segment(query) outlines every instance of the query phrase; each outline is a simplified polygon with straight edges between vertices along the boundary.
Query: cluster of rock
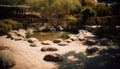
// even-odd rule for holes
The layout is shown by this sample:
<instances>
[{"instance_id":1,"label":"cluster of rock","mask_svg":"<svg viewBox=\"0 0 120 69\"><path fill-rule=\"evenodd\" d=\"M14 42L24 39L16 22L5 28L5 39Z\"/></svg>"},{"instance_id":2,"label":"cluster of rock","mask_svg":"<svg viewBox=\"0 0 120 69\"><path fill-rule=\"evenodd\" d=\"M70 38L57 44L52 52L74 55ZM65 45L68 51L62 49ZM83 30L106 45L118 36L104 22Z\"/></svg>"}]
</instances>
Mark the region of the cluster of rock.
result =
<instances>
[{"instance_id":1,"label":"cluster of rock","mask_svg":"<svg viewBox=\"0 0 120 69\"><path fill-rule=\"evenodd\" d=\"M26 33L33 34L33 30L31 29L26 30L28 31L21 29L17 30L19 31L15 30L14 30L10 32L7 34L7 38L10 38L14 40L22 40L26 39Z\"/></svg>"}]
</instances>

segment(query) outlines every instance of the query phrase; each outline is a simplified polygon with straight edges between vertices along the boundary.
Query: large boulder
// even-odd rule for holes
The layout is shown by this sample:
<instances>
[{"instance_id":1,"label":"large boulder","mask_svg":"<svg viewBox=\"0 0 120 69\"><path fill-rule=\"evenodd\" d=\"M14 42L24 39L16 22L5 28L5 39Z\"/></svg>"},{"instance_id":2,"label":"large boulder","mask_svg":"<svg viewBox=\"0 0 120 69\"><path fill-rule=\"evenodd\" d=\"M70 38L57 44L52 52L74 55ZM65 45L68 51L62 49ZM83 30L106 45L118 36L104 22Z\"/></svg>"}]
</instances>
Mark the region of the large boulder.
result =
<instances>
[{"instance_id":1,"label":"large boulder","mask_svg":"<svg viewBox=\"0 0 120 69\"><path fill-rule=\"evenodd\" d=\"M46 46L42 48L41 47L41 51L45 52L46 51L52 51L50 52L54 51L58 51L58 49L54 47Z\"/></svg>"},{"instance_id":2,"label":"large boulder","mask_svg":"<svg viewBox=\"0 0 120 69\"><path fill-rule=\"evenodd\" d=\"M61 55L54 53L52 54L45 55L45 58L44 56L43 60L48 61L55 62L59 62L63 60L63 57Z\"/></svg>"},{"instance_id":3,"label":"large boulder","mask_svg":"<svg viewBox=\"0 0 120 69\"><path fill-rule=\"evenodd\" d=\"M56 39L52 42L57 43L59 43L63 41L62 39Z\"/></svg>"},{"instance_id":4,"label":"large boulder","mask_svg":"<svg viewBox=\"0 0 120 69\"><path fill-rule=\"evenodd\" d=\"M89 47L86 49L86 53L91 54L95 53L99 51L99 48L97 47Z\"/></svg>"},{"instance_id":5,"label":"large boulder","mask_svg":"<svg viewBox=\"0 0 120 69\"><path fill-rule=\"evenodd\" d=\"M61 46L65 46L69 44L66 42L61 42L57 45Z\"/></svg>"},{"instance_id":6,"label":"large boulder","mask_svg":"<svg viewBox=\"0 0 120 69\"><path fill-rule=\"evenodd\" d=\"M49 40L44 41L40 42L44 45L51 45L53 42Z\"/></svg>"},{"instance_id":7,"label":"large boulder","mask_svg":"<svg viewBox=\"0 0 120 69\"><path fill-rule=\"evenodd\" d=\"M85 43L88 45L95 45L99 43L95 40L91 39L87 39Z\"/></svg>"},{"instance_id":8,"label":"large boulder","mask_svg":"<svg viewBox=\"0 0 120 69\"><path fill-rule=\"evenodd\" d=\"M0 69L9 69L17 64L15 62L14 55L8 50L0 50Z\"/></svg>"}]
</instances>

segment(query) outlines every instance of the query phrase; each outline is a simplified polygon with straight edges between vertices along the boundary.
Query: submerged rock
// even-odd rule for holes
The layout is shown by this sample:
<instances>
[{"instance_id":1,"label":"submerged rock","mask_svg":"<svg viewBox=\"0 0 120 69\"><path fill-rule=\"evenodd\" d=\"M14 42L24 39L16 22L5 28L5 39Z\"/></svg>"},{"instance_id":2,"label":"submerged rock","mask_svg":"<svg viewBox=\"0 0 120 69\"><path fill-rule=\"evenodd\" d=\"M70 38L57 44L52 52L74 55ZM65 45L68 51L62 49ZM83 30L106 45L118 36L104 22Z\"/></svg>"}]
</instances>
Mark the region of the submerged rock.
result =
<instances>
[{"instance_id":1,"label":"submerged rock","mask_svg":"<svg viewBox=\"0 0 120 69\"><path fill-rule=\"evenodd\" d=\"M61 55L54 53L53 54L49 54L44 57L43 60L48 61L55 62L59 62L63 60L63 57Z\"/></svg>"},{"instance_id":2,"label":"submerged rock","mask_svg":"<svg viewBox=\"0 0 120 69\"><path fill-rule=\"evenodd\" d=\"M15 61L13 54L8 50L0 50L0 69L8 69L12 67L16 64Z\"/></svg>"}]
</instances>

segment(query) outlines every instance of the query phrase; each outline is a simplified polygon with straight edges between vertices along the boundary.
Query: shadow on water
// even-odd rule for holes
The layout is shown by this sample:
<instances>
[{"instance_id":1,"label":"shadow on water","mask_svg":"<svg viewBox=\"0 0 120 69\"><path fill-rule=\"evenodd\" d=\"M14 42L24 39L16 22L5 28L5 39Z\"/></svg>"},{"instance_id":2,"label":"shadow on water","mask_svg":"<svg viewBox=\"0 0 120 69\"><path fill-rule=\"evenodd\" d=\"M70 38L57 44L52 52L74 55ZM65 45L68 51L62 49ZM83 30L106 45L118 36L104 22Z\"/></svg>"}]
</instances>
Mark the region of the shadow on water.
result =
<instances>
[{"instance_id":1,"label":"shadow on water","mask_svg":"<svg viewBox=\"0 0 120 69\"><path fill-rule=\"evenodd\" d=\"M59 65L59 69L120 69L120 60L119 62L120 58L120 52L119 54L120 50L120 49L108 49L110 50L105 50L99 51L98 55L99 54L100 55L90 58L86 57L89 55L85 55L82 53L77 53L73 51L67 53L63 55L64 59L64 61L60 62Z\"/></svg>"}]
</instances>

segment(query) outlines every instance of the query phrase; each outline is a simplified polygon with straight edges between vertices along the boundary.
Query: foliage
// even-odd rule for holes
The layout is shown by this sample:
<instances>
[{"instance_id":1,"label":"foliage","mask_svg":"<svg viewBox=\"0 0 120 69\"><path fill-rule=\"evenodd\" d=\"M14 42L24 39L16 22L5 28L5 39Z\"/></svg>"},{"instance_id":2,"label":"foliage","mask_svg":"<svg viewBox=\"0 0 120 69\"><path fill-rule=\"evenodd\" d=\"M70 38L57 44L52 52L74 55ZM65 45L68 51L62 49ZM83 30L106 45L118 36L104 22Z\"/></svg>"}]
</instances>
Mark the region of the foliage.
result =
<instances>
[{"instance_id":1,"label":"foliage","mask_svg":"<svg viewBox=\"0 0 120 69\"><path fill-rule=\"evenodd\" d=\"M2 35L6 34L10 31L16 29L18 29L22 27L22 24L17 22L18 21L7 19L3 20L0 20L0 35Z\"/></svg>"},{"instance_id":2,"label":"foliage","mask_svg":"<svg viewBox=\"0 0 120 69\"><path fill-rule=\"evenodd\" d=\"M0 21L0 35L6 34L11 30L11 26L10 25L6 25L6 24Z\"/></svg>"},{"instance_id":3,"label":"foliage","mask_svg":"<svg viewBox=\"0 0 120 69\"><path fill-rule=\"evenodd\" d=\"M120 29L119 29L114 26L110 26L102 25L102 26L97 28L94 32L94 34L99 36L106 37L120 37Z\"/></svg>"},{"instance_id":4,"label":"foliage","mask_svg":"<svg viewBox=\"0 0 120 69\"><path fill-rule=\"evenodd\" d=\"M66 15L66 19L71 22L76 22L77 20L74 16L70 15Z\"/></svg>"},{"instance_id":5,"label":"foliage","mask_svg":"<svg viewBox=\"0 0 120 69\"><path fill-rule=\"evenodd\" d=\"M13 5L24 4L25 2L25 0L0 0L0 4L7 5Z\"/></svg>"},{"instance_id":6,"label":"foliage","mask_svg":"<svg viewBox=\"0 0 120 69\"><path fill-rule=\"evenodd\" d=\"M105 2L101 2L103 3L98 3L95 8L96 11L98 16L103 16L108 15L112 12L108 9L111 9L107 7Z\"/></svg>"},{"instance_id":7,"label":"foliage","mask_svg":"<svg viewBox=\"0 0 120 69\"><path fill-rule=\"evenodd\" d=\"M31 35L28 31L26 34L26 38L28 38L32 37L32 33Z\"/></svg>"},{"instance_id":8,"label":"foliage","mask_svg":"<svg viewBox=\"0 0 120 69\"><path fill-rule=\"evenodd\" d=\"M87 20L89 17L96 16L96 14L97 14L95 10L90 7L85 7L81 10L81 14L84 15L82 17L82 21L83 19L86 23L87 21Z\"/></svg>"},{"instance_id":9,"label":"foliage","mask_svg":"<svg viewBox=\"0 0 120 69\"><path fill-rule=\"evenodd\" d=\"M59 20L60 20L59 15L63 14L67 14L68 13L72 10L74 10L78 8L79 7L81 7L81 4L79 0L30 0L26 2L28 3L27 4L31 6L33 10L35 10L41 13L41 17L45 18L51 23L53 23L58 24Z\"/></svg>"},{"instance_id":10,"label":"foliage","mask_svg":"<svg viewBox=\"0 0 120 69\"><path fill-rule=\"evenodd\" d=\"M22 24L17 21L9 19L6 19L1 21L7 25L11 25L12 29L14 30L18 29L22 27Z\"/></svg>"}]
</instances>

